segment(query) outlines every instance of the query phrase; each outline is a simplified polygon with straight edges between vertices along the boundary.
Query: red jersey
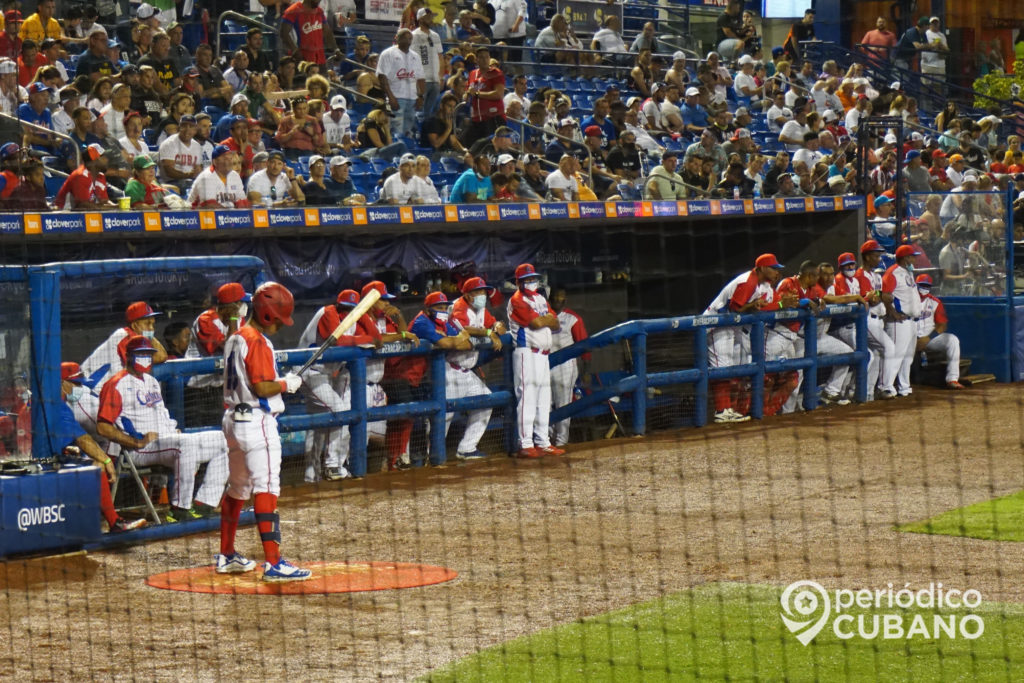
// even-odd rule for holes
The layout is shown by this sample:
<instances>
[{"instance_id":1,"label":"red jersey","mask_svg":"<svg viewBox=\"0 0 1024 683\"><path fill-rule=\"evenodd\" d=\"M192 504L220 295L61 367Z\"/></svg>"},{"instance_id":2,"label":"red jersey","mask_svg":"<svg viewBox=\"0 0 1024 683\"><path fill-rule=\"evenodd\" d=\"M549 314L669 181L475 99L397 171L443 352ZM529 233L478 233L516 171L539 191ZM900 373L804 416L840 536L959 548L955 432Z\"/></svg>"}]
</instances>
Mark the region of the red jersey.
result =
<instances>
[{"instance_id":1,"label":"red jersey","mask_svg":"<svg viewBox=\"0 0 1024 683\"><path fill-rule=\"evenodd\" d=\"M246 143L243 148L235 138L230 137L220 143L224 145L242 156L243 164L242 163L243 171L242 175L245 177L251 176L252 172L254 153L252 145Z\"/></svg>"},{"instance_id":2,"label":"red jersey","mask_svg":"<svg viewBox=\"0 0 1024 683\"><path fill-rule=\"evenodd\" d=\"M37 53L33 64L25 64L22 56L18 56L17 61L19 72L18 83L23 87L28 87L35 79L35 74L40 67L48 65L48 61L41 53Z\"/></svg>"},{"instance_id":3,"label":"red jersey","mask_svg":"<svg viewBox=\"0 0 1024 683\"><path fill-rule=\"evenodd\" d=\"M6 170L0 173L0 198L4 199L8 199L21 182L17 174L8 170Z\"/></svg>"},{"instance_id":4,"label":"red jersey","mask_svg":"<svg viewBox=\"0 0 1024 683\"><path fill-rule=\"evenodd\" d=\"M467 90L470 94L471 116L473 121L477 122L484 121L497 117L505 118L504 103L502 98L490 100L481 98L472 94L475 85L479 85L479 89L483 91L494 91L498 85L504 85L505 77L501 70L496 68L491 68L484 72L479 68L469 73Z\"/></svg>"},{"instance_id":5,"label":"red jersey","mask_svg":"<svg viewBox=\"0 0 1024 683\"><path fill-rule=\"evenodd\" d=\"M324 28L327 24L326 16L323 10L318 7L313 9L308 9L299 1L289 6L282 15L282 21L291 24L294 30L302 60L320 64L326 64L324 45Z\"/></svg>"},{"instance_id":6,"label":"red jersey","mask_svg":"<svg viewBox=\"0 0 1024 683\"><path fill-rule=\"evenodd\" d=\"M199 315L193 325L192 331L197 346L204 356L219 355L223 348L227 337L225 333L227 328L220 319L216 308L210 308Z\"/></svg>"},{"instance_id":7,"label":"red jersey","mask_svg":"<svg viewBox=\"0 0 1024 683\"><path fill-rule=\"evenodd\" d=\"M780 301L784 294L794 294L800 299L813 298L812 292L813 287L805 290L800 284L797 276L791 276L782 280L776 288L776 296ZM802 324L801 320L781 323L794 332L798 332Z\"/></svg>"},{"instance_id":8,"label":"red jersey","mask_svg":"<svg viewBox=\"0 0 1024 683\"><path fill-rule=\"evenodd\" d=\"M104 173L91 174L83 164L75 169L67 178L57 194L55 204L57 210L72 210L77 208L81 202L103 203L109 201L106 179Z\"/></svg>"},{"instance_id":9,"label":"red jersey","mask_svg":"<svg viewBox=\"0 0 1024 683\"><path fill-rule=\"evenodd\" d=\"M14 61L18 60L21 53L22 43L22 39L16 35L13 39L8 36L6 32L0 32L0 57L5 57Z\"/></svg>"}]
</instances>

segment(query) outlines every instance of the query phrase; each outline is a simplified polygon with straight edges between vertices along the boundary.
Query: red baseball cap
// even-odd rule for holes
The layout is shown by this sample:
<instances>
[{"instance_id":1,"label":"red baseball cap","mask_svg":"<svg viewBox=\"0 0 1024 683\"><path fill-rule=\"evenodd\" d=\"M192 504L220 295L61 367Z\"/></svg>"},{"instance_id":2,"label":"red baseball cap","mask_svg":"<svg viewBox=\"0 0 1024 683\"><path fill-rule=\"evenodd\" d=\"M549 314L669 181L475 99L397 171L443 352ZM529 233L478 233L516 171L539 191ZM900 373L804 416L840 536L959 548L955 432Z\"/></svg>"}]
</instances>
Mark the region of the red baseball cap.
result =
<instances>
[{"instance_id":1,"label":"red baseball cap","mask_svg":"<svg viewBox=\"0 0 1024 683\"><path fill-rule=\"evenodd\" d=\"M464 282L461 289L462 294L466 294L472 291L482 289L492 292L494 291L494 287L487 285L483 278L479 277L471 277Z\"/></svg>"},{"instance_id":2,"label":"red baseball cap","mask_svg":"<svg viewBox=\"0 0 1024 683\"><path fill-rule=\"evenodd\" d=\"M16 10L9 10L4 13L4 17L6 22L19 22L23 21L22 15L20 11Z\"/></svg>"},{"instance_id":3,"label":"red baseball cap","mask_svg":"<svg viewBox=\"0 0 1024 683\"><path fill-rule=\"evenodd\" d=\"M381 299L390 300L395 298L395 296L388 293L386 285L380 281L371 281L364 286L361 291L361 297L365 298L370 292L375 290L379 292L381 296Z\"/></svg>"},{"instance_id":4,"label":"red baseball cap","mask_svg":"<svg viewBox=\"0 0 1024 683\"><path fill-rule=\"evenodd\" d=\"M142 301L138 301L129 305L126 310L126 319L129 324L141 319L150 318L162 314L154 311L148 303Z\"/></svg>"},{"instance_id":5,"label":"red baseball cap","mask_svg":"<svg viewBox=\"0 0 1024 683\"><path fill-rule=\"evenodd\" d=\"M235 282L231 282L223 285L217 290L217 299L219 304L230 304L239 302L243 302L247 303L251 302L251 295L245 291L243 286L239 283Z\"/></svg>"},{"instance_id":6,"label":"red baseball cap","mask_svg":"<svg viewBox=\"0 0 1024 683\"><path fill-rule=\"evenodd\" d=\"M356 306L359 302L361 297L360 297L359 293L351 289L346 289L339 293L337 300L337 305L352 306Z\"/></svg>"},{"instance_id":7,"label":"red baseball cap","mask_svg":"<svg viewBox=\"0 0 1024 683\"><path fill-rule=\"evenodd\" d=\"M448 300L445 294L439 291L435 291L428 294L425 299L424 304L426 308L431 308L438 305L447 304Z\"/></svg>"},{"instance_id":8,"label":"red baseball cap","mask_svg":"<svg viewBox=\"0 0 1024 683\"><path fill-rule=\"evenodd\" d=\"M917 248L909 244L905 244L898 247L895 252L895 258L898 260L910 256L920 255L921 253Z\"/></svg>"},{"instance_id":9,"label":"red baseball cap","mask_svg":"<svg viewBox=\"0 0 1024 683\"><path fill-rule=\"evenodd\" d=\"M916 282L919 287L923 285L929 287L933 286L933 281L930 275L926 274L921 274L916 278Z\"/></svg>"},{"instance_id":10,"label":"red baseball cap","mask_svg":"<svg viewBox=\"0 0 1024 683\"><path fill-rule=\"evenodd\" d=\"M945 158L947 155L940 149L932 151L931 155L932 159L939 158Z\"/></svg>"},{"instance_id":11,"label":"red baseball cap","mask_svg":"<svg viewBox=\"0 0 1024 683\"><path fill-rule=\"evenodd\" d=\"M779 263L775 255L770 253L759 255L755 262L755 267L759 268L768 267L778 269L785 268L782 264Z\"/></svg>"},{"instance_id":12,"label":"red baseball cap","mask_svg":"<svg viewBox=\"0 0 1024 683\"><path fill-rule=\"evenodd\" d=\"M584 131L584 135L588 137L601 137L603 132L599 126L595 125L592 125L587 127Z\"/></svg>"},{"instance_id":13,"label":"red baseball cap","mask_svg":"<svg viewBox=\"0 0 1024 683\"><path fill-rule=\"evenodd\" d=\"M843 265L851 264L856 264L856 259L853 253L849 252L845 252L840 254L838 258L838 264L841 269Z\"/></svg>"},{"instance_id":14,"label":"red baseball cap","mask_svg":"<svg viewBox=\"0 0 1024 683\"><path fill-rule=\"evenodd\" d=\"M540 277L532 264L528 263L523 263L516 268L515 275L516 279L519 280L527 278Z\"/></svg>"},{"instance_id":15,"label":"red baseball cap","mask_svg":"<svg viewBox=\"0 0 1024 683\"><path fill-rule=\"evenodd\" d=\"M863 254L871 252L884 252L885 250L877 241L872 239L867 241L863 243L860 249L860 253Z\"/></svg>"},{"instance_id":16,"label":"red baseball cap","mask_svg":"<svg viewBox=\"0 0 1024 683\"><path fill-rule=\"evenodd\" d=\"M62 381L68 381L76 384L81 383L84 378L84 374L81 369L78 363L72 362L63 362L61 365L61 375Z\"/></svg>"}]
</instances>

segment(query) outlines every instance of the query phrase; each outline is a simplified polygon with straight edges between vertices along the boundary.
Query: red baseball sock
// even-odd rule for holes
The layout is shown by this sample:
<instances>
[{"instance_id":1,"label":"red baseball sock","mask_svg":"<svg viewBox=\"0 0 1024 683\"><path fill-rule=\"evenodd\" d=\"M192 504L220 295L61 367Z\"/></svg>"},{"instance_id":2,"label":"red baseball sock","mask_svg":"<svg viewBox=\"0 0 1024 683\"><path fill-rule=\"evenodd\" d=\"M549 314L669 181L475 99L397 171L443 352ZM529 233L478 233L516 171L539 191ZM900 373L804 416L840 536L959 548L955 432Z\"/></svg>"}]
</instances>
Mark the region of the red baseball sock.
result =
<instances>
[{"instance_id":1,"label":"red baseball sock","mask_svg":"<svg viewBox=\"0 0 1024 683\"><path fill-rule=\"evenodd\" d=\"M733 398L734 410L743 415L749 414L751 401L750 383L746 380L735 380Z\"/></svg>"},{"instance_id":2,"label":"red baseball sock","mask_svg":"<svg viewBox=\"0 0 1024 683\"><path fill-rule=\"evenodd\" d=\"M387 454L389 459L389 466L394 467L397 462L399 457L404 453L408 445L413 427L413 420L395 420L387 422L387 428L385 437Z\"/></svg>"},{"instance_id":3,"label":"red baseball sock","mask_svg":"<svg viewBox=\"0 0 1024 683\"><path fill-rule=\"evenodd\" d=\"M720 412L731 407L732 380L720 380L712 382L712 390L715 412Z\"/></svg>"},{"instance_id":4,"label":"red baseball sock","mask_svg":"<svg viewBox=\"0 0 1024 683\"><path fill-rule=\"evenodd\" d=\"M254 496L254 509L257 519L257 525L263 547L266 561L273 565L277 564L280 559L280 538L279 525L276 521L277 513L277 496L269 493L259 493Z\"/></svg>"},{"instance_id":5,"label":"red baseball sock","mask_svg":"<svg viewBox=\"0 0 1024 683\"><path fill-rule=\"evenodd\" d=\"M244 501L234 498L227 494L222 497L221 506L221 543L220 552L224 555L229 555L235 552L234 543L240 514Z\"/></svg>"},{"instance_id":6,"label":"red baseball sock","mask_svg":"<svg viewBox=\"0 0 1024 683\"><path fill-rule=\"evenodd\" d=\"M114 507L111 495L109 482L106 476L106 472L101 470L100 477L100 506L102 515L109 525L112 527L119 517Z\"/></svg>"}]
</instances>

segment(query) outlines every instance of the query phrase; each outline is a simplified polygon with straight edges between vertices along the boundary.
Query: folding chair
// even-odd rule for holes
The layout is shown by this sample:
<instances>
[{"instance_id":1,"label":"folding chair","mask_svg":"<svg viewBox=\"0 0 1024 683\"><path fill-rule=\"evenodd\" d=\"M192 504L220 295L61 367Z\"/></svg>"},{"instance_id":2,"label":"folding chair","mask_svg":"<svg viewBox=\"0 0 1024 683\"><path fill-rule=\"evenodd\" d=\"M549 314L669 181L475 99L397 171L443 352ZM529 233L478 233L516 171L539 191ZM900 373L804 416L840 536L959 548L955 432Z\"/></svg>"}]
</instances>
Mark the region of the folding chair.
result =
<instances>
[{"instance_id":1,"label":"folding chair","mask_svg":"<svg viewBox=\"0 0 1024 683\"><path fill-rule=\"evenodd\" d=\"M155 524L159 525L163 522L154 505L139 470L136 466L127 450L122 449L117 457L115 468L115 480L111 492L111 500L115 499L122 472L126 465L135 482L142 497L146 507ZM154 473L154 467L143 467L143 473Z\"/></svg>"}]
</instances>

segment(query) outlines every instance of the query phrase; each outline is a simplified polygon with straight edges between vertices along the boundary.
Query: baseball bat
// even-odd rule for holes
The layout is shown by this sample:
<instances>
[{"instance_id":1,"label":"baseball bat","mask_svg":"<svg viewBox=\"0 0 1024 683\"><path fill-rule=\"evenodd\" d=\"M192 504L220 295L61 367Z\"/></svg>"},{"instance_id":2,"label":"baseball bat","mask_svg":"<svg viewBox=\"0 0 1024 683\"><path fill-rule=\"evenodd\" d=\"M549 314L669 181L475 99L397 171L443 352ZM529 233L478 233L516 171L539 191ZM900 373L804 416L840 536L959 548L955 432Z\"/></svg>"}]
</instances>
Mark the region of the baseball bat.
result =
<instances>
[{"instance_id":1,"label":"baseball bat","mask_svg":"<svg viewBox=\"0 0 1024 683\"><path fill-rule=\"evenodd\" d=\"M619 397L612 397L606 401L614 421L605 435L603 439L611 439L617 429L622 432L623 436L627 436L626 431L618 415L614 405L618 400ZM599 387L603 389L603 383L597 373L592 373L592 377L597 381Z\"/></svg>"},{"instance_id":2,"label":"baseball bat","mask_svg":"<svg viewBox=\"0 0 1024 683\"><path fill-rule=\"evenodd\" d=\"M340 337L354 325L381 297L379 291L371 290L346 316L313 354L295 374L299 376L318 360L327 349L335 345Z\"/></svg>"}]
</instances>

